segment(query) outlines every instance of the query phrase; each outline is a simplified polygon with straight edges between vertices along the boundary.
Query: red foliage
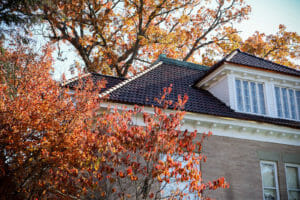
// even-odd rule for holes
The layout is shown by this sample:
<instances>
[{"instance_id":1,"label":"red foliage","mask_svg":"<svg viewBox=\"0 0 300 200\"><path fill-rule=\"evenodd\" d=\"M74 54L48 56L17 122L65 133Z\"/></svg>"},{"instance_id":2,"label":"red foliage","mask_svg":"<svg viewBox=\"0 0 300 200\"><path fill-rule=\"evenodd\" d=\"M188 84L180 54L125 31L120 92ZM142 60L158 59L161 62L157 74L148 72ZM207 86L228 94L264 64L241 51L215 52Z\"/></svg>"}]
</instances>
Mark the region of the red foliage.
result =
<instances>
[{"instance_id":1,"label":"red foliage","mask_svg":"<svg viewBox=\"0 0 300 200\"><path fill-rule=\"evenodd\" d=\"M99 197L110 198L128 198L135 194L137 199L146 198L158 198L161 194L161 189L157 187L157 183L168 184L174 180L179 183L185 183L191 192L197 193L200 197L204 190L228 186L223 177L207 184L203 182L201 172L199 168L200 162L206 158L201 153L203 140L207 137L206 133L201 134L180 130L183 118L185 113L181 110L188 98L179 96L175 111L166 109L173 103L166 99L172 88L165 88L163 97L158 100L163 107L154 107L154 112L136 106L131 109L118 107L101 110L101 100L98 93L103 84L94 85L90 79L85 84L81 81L72 94L69 89L61 87L58 83L51 79L50 73L52 62L50 49L46 47L44 53L40 56L24 53L29 51L21 47L16 50L7 50L1 58L0 109L0 163L1 199L46 198L62 199L93 198ZM172 198L184 196L187 192L181 191L175 191ZM194 142L196 138L200 138L199 142ZM136 189L133 194L132 188Z\"/></svg>"}]
</instances>

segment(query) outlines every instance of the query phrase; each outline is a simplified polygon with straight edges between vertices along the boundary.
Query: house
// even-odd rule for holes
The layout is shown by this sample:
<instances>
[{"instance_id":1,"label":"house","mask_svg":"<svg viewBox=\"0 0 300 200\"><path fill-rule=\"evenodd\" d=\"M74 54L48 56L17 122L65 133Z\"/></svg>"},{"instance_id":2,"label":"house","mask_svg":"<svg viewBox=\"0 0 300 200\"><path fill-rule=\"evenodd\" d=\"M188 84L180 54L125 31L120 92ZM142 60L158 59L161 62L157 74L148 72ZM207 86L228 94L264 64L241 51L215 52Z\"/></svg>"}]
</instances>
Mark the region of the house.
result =
<instances>
[{"instance_id":1,"label":"house","mask_svg":"<svg viewBox=\"0 0 300 200\"><path fill-rule=\"evenodd\" d=\"M187 94L189 99L184 108L186 112L183 128L192 131L196 129L200 132L213 131L213 136L206 141L204 151L208 158L207 162L201 166L205 179L210 180L223 175L231 185L229 189L213 191L210 196L217 199L242 200L264 199L268 200L283 199L300 199L300 71L289 68L240 51L236 50L214 65L209 67L168 58L162 54L153 65L143 72L129 79L123 79L95 74L90 74L94 80L106 79L109 87L100 95L104 96L108 95L110 101L117 105L143 105L147 108L158 103L153 99L160 96L163 88L172 85L173 90L168 98L176 101L179 94ZM73 81L71 85L77 83Z\"/></svg>"}]
</instances>

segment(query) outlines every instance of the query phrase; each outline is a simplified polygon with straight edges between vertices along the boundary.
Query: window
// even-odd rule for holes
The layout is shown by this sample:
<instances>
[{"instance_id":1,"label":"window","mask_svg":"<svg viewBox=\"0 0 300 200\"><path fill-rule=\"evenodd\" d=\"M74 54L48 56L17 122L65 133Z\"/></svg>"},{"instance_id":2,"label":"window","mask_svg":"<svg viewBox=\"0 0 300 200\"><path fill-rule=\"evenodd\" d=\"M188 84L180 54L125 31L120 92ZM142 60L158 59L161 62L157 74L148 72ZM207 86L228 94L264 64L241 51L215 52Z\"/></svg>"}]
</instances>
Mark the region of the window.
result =
<instances>
[{"instance_id":1,"label":"window","mask_svg":"<svg viewBox=\"0 0 300 200\"><path fill-rule=\"evenodd\" d=\"M286 164L285 168L286 174L286 179L288 194L288 199L291 200L300 200L300 176L299 178L300 172L300 165Z\"/></svg>"},{"instance_id":2,"label":"window","mask_svg":"<svg viewBox=\"0 0 300 200\"><path fill-rule=\"evenodd\" d=\"M263 199L266 200L279 200L279 192L277 176L277 171L276 162L262 161L260 163L262 180L263 192Z\"/></svg>"},{"instance_id":3,"label":"window","mask_svg":"<svg viewBox=\"0 0 300 200\"><path fill-rule=\"evenodd\" d=\"M264 86L262 83L258 83L244 80L236 79L235 82L236 89L236 93L237 107L238 111L255 113L260 114L266 114L265 100L264 93Z\"/></svg>"},{"instance_id":4,"label":"window","mask_svg":"<svg viewBox=\"0 0 300 200\"><path fill-rule=\"evenodd\" d=\"M170 182L169 183L163 182L161 184L161 190L162 188L161 197L163 199L167 199L167 197L171 197L178 190L187 194L184 198L184 199L195 200L200 198L196 192L190 192L189 189L189 181L177 182L175 177L172 178L170 178ZM177 155L173 155L172 158L177 162L181 162L182 166L183 167L188 164L189 161L185 161L182 156ZM166 161L166 155L161 155L161 160ZM197 169L200 170L200 164L198 167L197 165ZM170 173L172 173L172 169L170 169ZM178 175L178 178L180 178L180 175Z\"/></svg>"},{"instance_id":5,"label":"window","mask_svg":"<svg viewBox=\"0 0 300 200\"><path fill-rule=\"evenodd\" d=\"M300 91L297 91L293 89L275 86L275 93L277 112L277 116L282 118L293 119L300 119Z\"/></svg>"}]
</instances>

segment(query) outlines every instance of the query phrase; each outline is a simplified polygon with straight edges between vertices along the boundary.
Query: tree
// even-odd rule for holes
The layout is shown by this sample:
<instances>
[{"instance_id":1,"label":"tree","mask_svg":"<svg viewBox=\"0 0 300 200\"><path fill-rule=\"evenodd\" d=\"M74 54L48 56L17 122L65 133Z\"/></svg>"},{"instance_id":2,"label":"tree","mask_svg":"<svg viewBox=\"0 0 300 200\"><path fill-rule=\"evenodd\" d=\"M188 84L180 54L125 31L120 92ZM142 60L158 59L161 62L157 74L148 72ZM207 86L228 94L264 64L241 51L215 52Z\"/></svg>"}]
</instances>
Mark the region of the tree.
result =
<instances>
[{"instance_id":1,"label":"tree","mask_svg":"<svg viewBox=\"0 0 300 200\"><path fill-rule=\"evenodd\" d=\"M195 53L208 46L215 46L216 42L227 39L226 26L230 26L234 22L238 22L246 18L250 10L249 6L245 5L243 0L219 0L215 1L187 0L182 1L174 0L171 1L163 0L154 1L150 0L109 0L102 1L77 0L73 1L65 0L57 0L53 1L43 1L37 6L28 8L24 8L24 13L29 13L40 16L48 26L48 30L44 34L55 42L62 41L66 41L74 47L84 62L87 70L110 74L112 73L118 76L127 76L129 70L137 70L130 67L136 62L143 65L151 63L155 59L163 52L169 56L179 59L193 61Z\"/></svg>"},{"instance_id":2,"label":"tree","mask_svg":"<svg viewBox=\"0 0 300 200\"><path fill-rule=\"evenodd\" d=\"M15 29L16 25L19 28L23 27L22 28L27 32L26 27L33 24L37 19L36 16L34 16L29 13L25 12L25 10L29 10L29 7L33 7L33 6L38 4L38 1L30 0L2 0L0 3L0 27L1 25L0 33L0 37L3 37L10 32L13 32L8 28L13 26Z\"/></svg>"},{"instance_id":3,"label":"tree","mask_svg":"<svg viewBox=\"0 0 300 200\"><path fill-rule=\"evenodd\" d=\"M201 196L205 190L228 186L223 177L204 184L199 166L201 161L205 161L206 157L201 153L203 141L207 134L200 134L195 131L191 133L179 130L185 113L180 110L189 98L180 96L175 104L167 100L167 96L171 91L171 87L164 89L164 95L158 100L162 107L154 107L154 113L150 114L137 106L132 109L109 108L104 110L99 110L102 101L99 96L99 88L103 87L103 81L95 85L91 80L84 82L80 80L78 87L72 92L51 79L50 75L52 60L50 47L45 47L42 55L32 54L30 49L19 46L17 48L4 50L0 59L0 128L0 199L86 199L90 198L107 199L128 199L132 197L139 199L159 199L163 197L161 191L165 185L169 185L172 180L185 185L187 190L183 191L179 189L167 194L169 198L183 198L188 190ZM170 106L175 109L167 114L164 110Z\"/></svg>"},{"instance_id":4,"label":"tree","mask_svg":"<svg viewBox=\"0 0 300 200\"><path fill-rule=\"evenodd\" d=\"M13 1L4 1L0 14L0 21L14 21L14 17L9 16L17 16L20 20L38 18L45 27L44 36L59 44L60 40L74 47L84 63L86 71L123 76L131 75L144 68L156 59L159 54L163 53L170 57L200 63L206 65L212 65L222 56L237 48L241 50L291 67L300 68L295 62L299 57L299 34L287 31L284 25L280 25L279 30L276 34L267 35L257 32L243 42L237 30L233 28L233 24L245 19L250 11L250 7L246 5L243 0L220 0L216 1L200 0L171 1L161 0L157 1L145 0L131 0L95 1L81 0L71 1L65 0L45 1L15 0Z\"/></svg>"},{"instance_id":5,"label":"tree","mask_svg":"<svg viewBox=\"0 0 300 200\"><path fill-rule=\"evenodd\" d=\"M13 49L8 49L3 51L0 60L0 72L1 76L0 89L0 165L1 199L32 199L42 197L53 197L62 198L66 196L70 198L73 194L80 195L84 188L82 182L87 182L83 175L76 174L80 169L82 170L89 162L88 152L83 149L88 147L84 142L91 143L91 131L86 130L93 116L89 109L96 108L95 100L98 94L89 92L88 97L84 97L89 90L83 91L75 107L67 92L61 89L57 82L52 80L49 72L52 63L51 52L48 47L44 49L44 53L40 56L32 54L30 49L19 46ZM83 160L76 160L80 158Z\"/></svg>"},{"instance_id":6,"label":"tree","mask_svg":"<svg viewBox=\"0 0 300 200\"><path fill-rule=\"evenodd\" d=\"M218 44L221 49L220 51L225 53L226 55L232 51L237 48L241 49L241 50L265 59L267 59L280 64L298 69L300 69L300 65L295 62L295 59L300 59L300 35L295 32L287 32L285 25L279 25L279 29L277 33L268 35L264 34L257 31L250 37L243 41L241 37L237 34L235 34L236 30L231 30L233 34L228 35L229 40L223 41Z\"/></svg>"},{"instance_id":7,"label":"tree","mask_svg":"<svg viewBox=\"0 0 300 200\"><path fill-rule=\"evenodd\" d=\"M200 169L200 161L206 162L206 158L202 153L202 144L204 139L212 133L200 134L195 131L190 133L186 130L182 132L180 129L185 112L181 111L188 98L187 96L178 97L178 102L174 104L166 98L172 90L171 86L164 89L161 99L156 99L162 107L154 107L154 113L152 115L135 106L133 110L120 112L115 108L114 112L105 113L105 118L109 121L98 120L95 127L106 127L104 132L113 138L111 144L113 147L110 152L109 159L111 163L118 163L114 174L109 175L109 183L104 183L105 187L105 199L114 199L118 198L125 199L185 199L190 193L194 193L199 198L210 199L203 195L204 191L209 190L214 190L221 187L226 188L228 185L223 177L216 180L205 183L202 179L202 173ZM171 106L175 110L167 115L165 110ZM135 122L141 120L142 125L137 126ZM142 115L142 120L137 117ZM104 184L99 184L102 188Z\"/></svg>"}]
</instances>

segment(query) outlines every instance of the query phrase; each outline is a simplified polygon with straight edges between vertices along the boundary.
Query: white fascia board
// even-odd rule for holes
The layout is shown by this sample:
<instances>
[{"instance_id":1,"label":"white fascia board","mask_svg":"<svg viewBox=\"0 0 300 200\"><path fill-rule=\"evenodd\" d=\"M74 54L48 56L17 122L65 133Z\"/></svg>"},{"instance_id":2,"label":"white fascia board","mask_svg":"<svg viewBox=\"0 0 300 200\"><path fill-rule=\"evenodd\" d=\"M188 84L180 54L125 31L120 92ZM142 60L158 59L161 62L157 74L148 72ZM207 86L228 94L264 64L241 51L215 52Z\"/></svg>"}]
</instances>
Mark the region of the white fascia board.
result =
<instances>
[{"instance_id":1,"label":"white fascia board","mask_svg":"<svg viewBox=\"0 0 300 200\"><path fill-rule=\"evenodd\" d=\"M224 66L224 70L229 71L236 76L242 78L246 78L250 80L257 81L262 81L266 80L267 81L271 81L284 86L296 88L300 88L300 77L298 77L290 75L283 74L278 72L274 72L266 71L249 67L245 66L246 67L242 67L238 65L229 63L225 63Z\"/></svg>"},{"instance_id":2,"label":"white fascia board","mask_svg":"<svg viewBox=\"0 0 300 200\"><path fill-rule=\"evenodd\" d=\"M248 120L243 120L239 119L216 116L211 115L186 112L185 116L183 120L182 130L192 131L196 130L200 133L211 131L213 135L220 136L242 139L264 142L283 144L289 145L300 146L300 130L298 129L282 126L266 123ZM121 110L125 107L128 109L133 109L134 105L123 104L117 103L102 103L100 107L105 108L111 105L112 108L116 107ZM153 108L149 107L144 107L144 111L150 114L153 114ZM143 121L142 116L139 116L137 120L137 125L144 125ZM168 110L165 112L170 113L174 112L174 110Z\"/></svg>"},{"instance_id":3,"label":"white fascia board","mask_svg":"<svg viewBox=\"0 0 300 200\"><path fill-rule=\"evenodd\" d=\"M84 73L86 74L79 75L69 79L61 83L62 86L66 86L67 84L80 79L91 75L91 73Z\"/></svg>"},{"instance_id":4,"label":"white fascia board","mask_svg":"<svg viewBox=\"0 0 300 200\"><path fill-rule=\"evenodd\" d=\"M75 93L76 92L72 89L69 89L66 93L70 95L74 95Z\"/></svg>"},{"instance_id":5,"label":"white fascia board","mask_svg":"<svg viewBox=\"0 0 300 200\"><path fill-rule=\"evenodd\" d=\"M196 84L196 87L200 87L199 88L203 86L207 86L205 85L209 82L216 82L217 78L221 78L221 77L226 74L221 72L225 71L224 70L224 65L223 65L219 67L214 71L208 75L208 76L201 80ZM216 80L214 81L211 80Z\"/></svg>"},{"instance_id":6,"label":"white fascia board","mask_svg":"<svg viewBox=\"0 0 300 200\"><path fill-rule=\"evenodd\" d=\"M244 78L246 78L250 80L257 81L257 79L262 80L266 80L274 82L277 84L288 87L292 87L296 89L300 89L300 78L295 76L289 75L284 74L279 72L264 71L263 69L256 69L252 67L244 66L246 67L241 67L241 65L234 64L232 63L224 62L222 65L206 77L197 83L196 86L199 87L209 88L214 84L220 80L223 76L228 74L232 74L237 77Z\"/></svg>"}]
</instances>

